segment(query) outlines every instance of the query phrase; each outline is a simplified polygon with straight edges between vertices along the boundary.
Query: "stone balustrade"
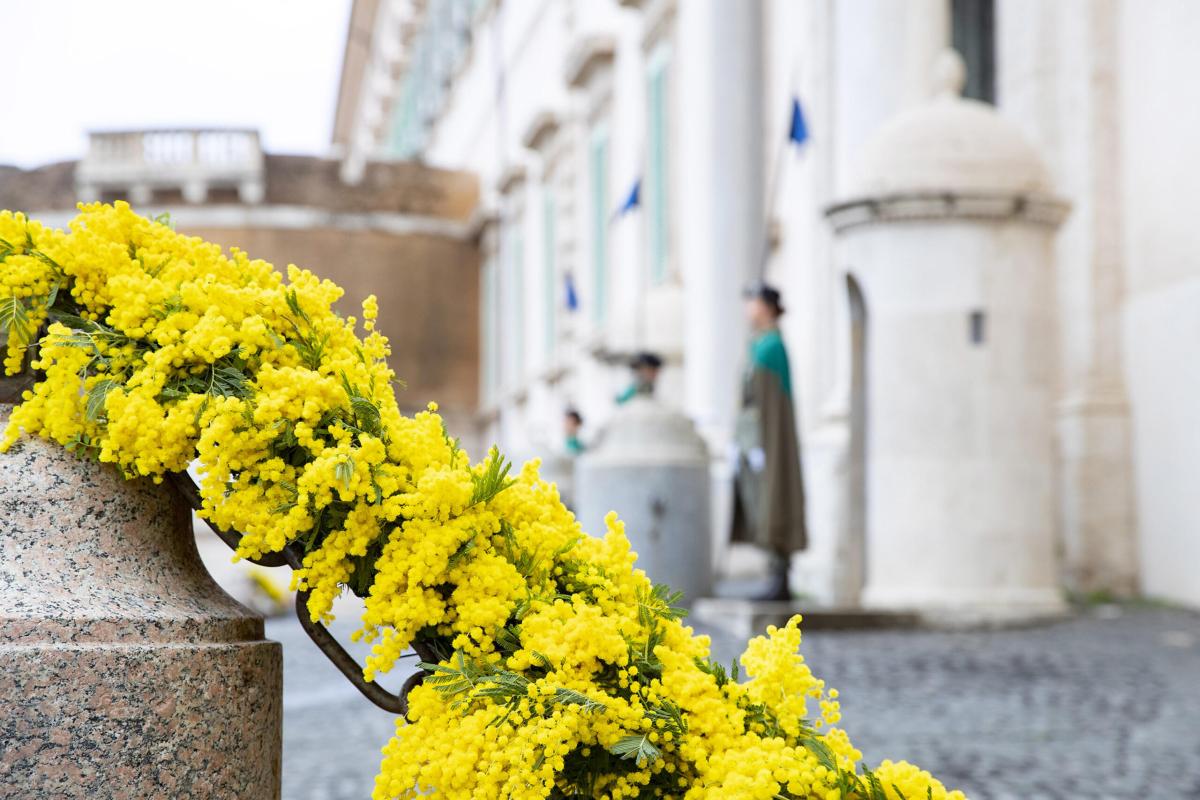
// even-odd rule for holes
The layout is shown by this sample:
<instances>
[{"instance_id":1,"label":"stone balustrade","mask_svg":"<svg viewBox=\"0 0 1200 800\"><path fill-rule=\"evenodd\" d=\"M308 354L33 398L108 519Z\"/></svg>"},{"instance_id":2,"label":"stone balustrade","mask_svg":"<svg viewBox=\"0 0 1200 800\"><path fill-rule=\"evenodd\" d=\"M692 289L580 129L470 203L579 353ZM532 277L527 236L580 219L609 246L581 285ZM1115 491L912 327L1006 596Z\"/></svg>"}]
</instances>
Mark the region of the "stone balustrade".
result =
<instances>
[{"instance_id":1,"label":"stone balustrade","mask_svg":"<svg viewBox=\"0 0 1200 800\"><path fill-rule=\"evenodd\" d=\"M262 201L265 193L264 158L258 132L252 129L160 129L90 133L88 151L76 169L77 193L82 200L97 200L114 193L126 196L135 204L151 203L156 191L178 191L187 203L205 203L212 189L234 189L241 203L255 204Z\"/></svg>"}]
</instances>

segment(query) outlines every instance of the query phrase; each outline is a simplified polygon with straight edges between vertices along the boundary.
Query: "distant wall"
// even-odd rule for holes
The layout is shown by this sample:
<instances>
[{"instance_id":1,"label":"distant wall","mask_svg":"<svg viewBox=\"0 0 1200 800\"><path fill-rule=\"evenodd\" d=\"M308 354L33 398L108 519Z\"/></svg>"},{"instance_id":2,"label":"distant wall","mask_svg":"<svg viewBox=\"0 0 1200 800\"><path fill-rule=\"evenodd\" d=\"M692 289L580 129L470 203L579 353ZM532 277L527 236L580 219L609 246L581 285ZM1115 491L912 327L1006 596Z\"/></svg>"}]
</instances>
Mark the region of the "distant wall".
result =
<instances>
[{"instance_id":1,"label":"distant wall","mask_svg":"<svg viewBox=\"0 0 1200 800\"><path fill-rule=\"evenodd\" d=\"M1153 3L1123 3L1121 50L1125 58L1124 129L1124 171L1127 217L1126 264L1129 295L1125 323L1125 360L1134 413L1134 451L1144 592L1200 607L1200 492L1197 488L1197 466L1200 462L1200 361L1196 357L1200 335L1200 227L1196 225L1195 179L1200 173L1200 106L1185 100L1194 94L1193 80L1200 58L1194 44L1200 32L1200 5L1184 0L1163 0Z\"/></svg>"},{"instance_id":2,"label":"distant wall","mask_svg":"<svg viewBox=\"0 0 1200 800\"><path fill-rule=\"evenodd\" d=\"M372 292L380 299L379 328L392 342L391 366L408 387L397 392L402 409L411 413L437 400L447 423L474 454L479 375L479 252L469 227L478 202L478 184L471 174L430 168L409 162L370 163L359 182L351 186L340 181L337 161L312 157L267 155L265 159L265 194L262 204L240 204L234 192L213 191L203 204L186 204L179 190L156 190L151 203L139 210L152 215L168 210L179 230L231 247L236 246L283 269L291 262L332 280L347 290L339 309L345 314L359 316L361 301ZM45 223L63 227L77 212L73 161L26 170L0 165L0 208L24 210Z\"/></svg>"},{"instance_id":3,"label":"distant wall","mask_svg":"<svg viewBox=\"0 0 1200 800\"><path fill-rule=\"evenodd\" d=\"M392 341L391 366L408 387L397 395L403 408L416 411L434 399L450 412L474 411L478 398L478 253L473 244L447 237L427 234L393 235L384 232L329 229L229 228L181 226L184 231L227 246L236 246L283 269L291 262L340 284L347 292L340 304L341 313L361 317L360 303L368 294L375 293L380 303L379 329Z\"/></svg>"}]
</instances>

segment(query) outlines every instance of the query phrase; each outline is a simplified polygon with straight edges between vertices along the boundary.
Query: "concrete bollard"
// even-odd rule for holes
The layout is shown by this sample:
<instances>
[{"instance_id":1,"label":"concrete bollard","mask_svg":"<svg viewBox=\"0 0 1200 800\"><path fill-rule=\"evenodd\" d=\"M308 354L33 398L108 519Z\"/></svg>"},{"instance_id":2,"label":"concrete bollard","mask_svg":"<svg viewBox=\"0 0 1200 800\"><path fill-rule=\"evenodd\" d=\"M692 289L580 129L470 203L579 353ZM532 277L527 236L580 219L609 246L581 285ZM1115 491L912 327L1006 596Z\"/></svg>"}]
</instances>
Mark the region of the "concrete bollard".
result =
<instances>
[{"instance_id":1,"label":"concrete bollard","mask_svg":"<svg viewBox=\"0 0 1200 800\"><path fill-rule=\"evenodd\" d=\"M0 458L0 751L0 798L276 798L280 795L282 672L280 644L263 640L263 619L235 602L212 581L197 555L188 507L168 486L122 479L115 469L78 458L56 444L26 437ZM13 407L0 404L0 430Z\"/></svg>"},{"instance_id":2,"label":"concrete bollard","mask_svg":"<svg viewBox=\"0 0 1200 800\"><path fill-rule=\"evenodd\" d=\"M711 487L707 447L689 419L648 397L638 396L620 408L606 426L597 444L578 459L574 486L578 516L586 530L598 534L603 531L603 520L608 511L616 510L624 520L632 548L639 556L637 565L654 579L684 593L686 605L712 593Z\"/></svg>"}]
</instances>

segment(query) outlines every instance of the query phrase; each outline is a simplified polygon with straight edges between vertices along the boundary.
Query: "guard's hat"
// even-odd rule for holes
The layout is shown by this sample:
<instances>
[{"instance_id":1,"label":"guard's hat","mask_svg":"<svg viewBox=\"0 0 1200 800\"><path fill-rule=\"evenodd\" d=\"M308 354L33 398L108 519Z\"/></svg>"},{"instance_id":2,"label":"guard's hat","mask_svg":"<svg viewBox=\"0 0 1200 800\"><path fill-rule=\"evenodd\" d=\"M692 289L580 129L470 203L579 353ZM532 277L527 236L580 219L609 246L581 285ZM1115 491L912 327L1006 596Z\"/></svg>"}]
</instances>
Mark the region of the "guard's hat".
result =
<instances>
[{"instance_id":1,"label":"guard's hat","mask_svg":"<svg viewBox=\"0 0 1200 800\"><path fill-rule=\"evenodd\" d=\"M629 365L631 369L636 369L644 367L655 369L661 368L663 361L657 354L648 351L644 351L639 353L631 360Z\"/></svg>"},{"instance_id":2,"label":"guard's hat","mask_svg":"<svg viewBox=\"0 0 1200 800\"><path fill-rule=\"evenodd\" d=\"M782 315L785 310L781 301L781 294L778 289L764 282L759 282L748 286L744 294L747 299L758 299L773 309L777 315Z\"/></svg>"}]
</instances>

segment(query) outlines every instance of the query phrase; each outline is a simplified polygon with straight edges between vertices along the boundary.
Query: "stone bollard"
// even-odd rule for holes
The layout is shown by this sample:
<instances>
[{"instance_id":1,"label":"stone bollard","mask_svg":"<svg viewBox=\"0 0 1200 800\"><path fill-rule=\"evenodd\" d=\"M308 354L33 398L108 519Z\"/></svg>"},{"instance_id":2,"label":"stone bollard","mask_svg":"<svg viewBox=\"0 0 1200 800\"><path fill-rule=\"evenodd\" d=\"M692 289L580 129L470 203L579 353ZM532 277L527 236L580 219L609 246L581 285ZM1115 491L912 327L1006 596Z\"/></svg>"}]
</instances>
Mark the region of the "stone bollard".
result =
<instances>
[{"instance_id":1,"label":"stone bollard","mask_svg":"<svg viewBox=\"0 0 1200 800\"><path fill-rule=\"evenodd\" d=\"M585 529L599 535L604 530L603 519L610 509L620 513L633 549L639 555L637 566L655 579L683 592L685 605L712 593L711 487L708 451L704 442L688 418L648 397L639 395L620 408L609 422L596 445L577 460L575 483L577 514Z\"/></svg>"},{"instance_id":2,"label":"stone bollard","mask_svg":"<svg viewBox=\"0 0 1200 800\"><path fill-rule=\"evenodd\" d=\"M278 798L280 793L282 669L280 644L263 640L263 619L235 602L212 581L197 555L188 507L172 489L146 480L125 481L114 468L86 461L45 440L25 438L0 457L0 798ZM0 404L0 430L6 425L12 406Z\"/></svg>"}]
</instances>

